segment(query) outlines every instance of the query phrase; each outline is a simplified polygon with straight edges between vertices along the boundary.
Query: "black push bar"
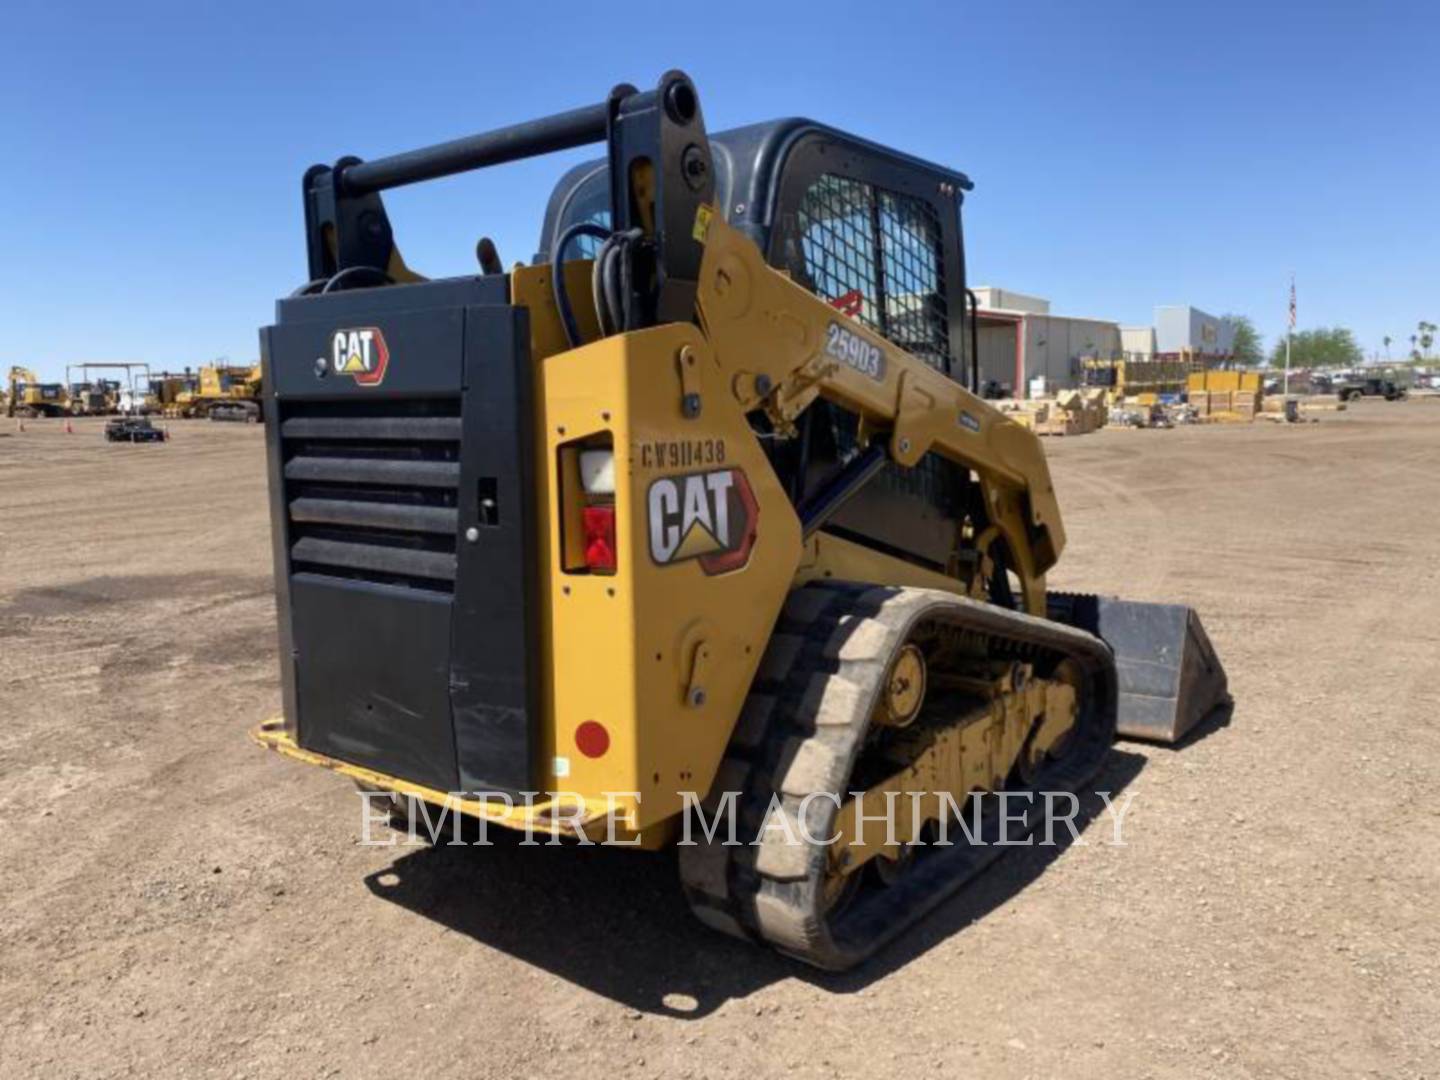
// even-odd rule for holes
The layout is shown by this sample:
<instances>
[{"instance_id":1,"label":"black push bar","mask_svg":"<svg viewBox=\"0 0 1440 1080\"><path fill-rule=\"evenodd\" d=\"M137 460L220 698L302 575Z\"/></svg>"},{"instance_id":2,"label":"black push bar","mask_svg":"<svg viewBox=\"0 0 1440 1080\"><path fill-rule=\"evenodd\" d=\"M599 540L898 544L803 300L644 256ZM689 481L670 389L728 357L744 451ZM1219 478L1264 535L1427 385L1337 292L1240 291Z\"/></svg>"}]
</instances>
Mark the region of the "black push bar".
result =
<instances>
[{"instance_id":1,"label":"black push bar","mask_svg":"<svg viewBox=\"0 0 1440 1080\"><path fill-rule=\"evenodd\" d=\"M323 284L322 292L417 279L400 259L380 193L393 188L596 143L607 143L611 213L607 227L619 235L639 230L646 243L636 249L631 306L639 326L692 319L702 250L694 235L699 207L714 202L713 164L695 87L682 71L668 71L650 91L621 83L600 103L379 159L343 158L333 166L313 165L303 178L310 285ZM483 273L500 271L492 250L479 256Z\"/></svg>"},{"instance_id":2,"label":"black push bar","mask_svg":"<svg viewBox=\"0 0 1440 1080\"><path fill-rule=\"evenodd\" d=\"M610 102L601 103L399 154L348 165L340 171L339 183L343 195L360 196L476 169L555 152L606 140Z\"/></svg>"}]
</instances>

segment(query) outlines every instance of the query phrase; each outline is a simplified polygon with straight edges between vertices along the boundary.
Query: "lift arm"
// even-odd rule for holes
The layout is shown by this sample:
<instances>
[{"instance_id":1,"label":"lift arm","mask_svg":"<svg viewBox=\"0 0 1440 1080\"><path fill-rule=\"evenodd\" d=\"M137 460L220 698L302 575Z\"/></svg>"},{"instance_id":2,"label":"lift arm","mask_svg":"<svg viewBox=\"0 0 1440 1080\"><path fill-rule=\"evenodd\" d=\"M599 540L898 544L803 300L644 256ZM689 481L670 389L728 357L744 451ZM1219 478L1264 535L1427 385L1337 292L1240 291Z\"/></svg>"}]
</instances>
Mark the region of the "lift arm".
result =
<instances>
[{"instance_id":1,"label":"lift arm","mask_svg":"<svg viewBox=\"0 0 1440 1080\"><path fill-rule=\"evenodd\" d=\"M768 265L756 245L707 207L697 216L695 233L705 241L696 303L702 326L743 410L764 408L779 431L793 428L794 420L819 397L860 415L863 447L868 436L873 459L882 451L897 464L910 469L932 451L975 473L983 489L987 516L1005 538L1014 571L1020 576L1026 610L1038 615L1045 611L1044 573L1057 562L1065 541L1060 512L1039 438L953 380L836 309ZM857 470L870 464L857 458Z\"/></svg>"}]
</instances>

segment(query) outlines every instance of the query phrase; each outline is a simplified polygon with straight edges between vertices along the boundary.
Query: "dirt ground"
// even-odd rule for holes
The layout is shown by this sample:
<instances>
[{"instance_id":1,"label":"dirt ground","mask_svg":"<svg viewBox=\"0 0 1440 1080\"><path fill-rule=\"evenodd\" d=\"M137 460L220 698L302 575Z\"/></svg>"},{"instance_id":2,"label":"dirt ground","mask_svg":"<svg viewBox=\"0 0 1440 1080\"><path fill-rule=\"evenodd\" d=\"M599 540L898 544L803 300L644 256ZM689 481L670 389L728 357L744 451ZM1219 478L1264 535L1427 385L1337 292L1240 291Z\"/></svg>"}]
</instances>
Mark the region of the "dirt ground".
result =
<instances>
[{"instance_id":1,"label":"dirt ground","mask_svg":"<svg viewBox=\"0 0 1440 1080\"><path fill-rule=\"evenodd\" d=\"M1119 848L1103 813L1066 849L1018 849L926 924L857 973L827 977L703 929L685 910L671 856L596 849L364 848L350 784L254 748L245 729L279 709L261 431L237 425L177 423L168 446L106 446L95 423L33 422L0 435L0 1076L238 1076L741 1077L1435 1077L1440 1074L1440 565L1440 401L1366 402L1314 424L1119 431L1048 441L1070 541L1052 585L1194 604L1229 669L1236 710L1178 750L1119 744L1098 787L1135 796Z\"/></svg>"}]
</instances>

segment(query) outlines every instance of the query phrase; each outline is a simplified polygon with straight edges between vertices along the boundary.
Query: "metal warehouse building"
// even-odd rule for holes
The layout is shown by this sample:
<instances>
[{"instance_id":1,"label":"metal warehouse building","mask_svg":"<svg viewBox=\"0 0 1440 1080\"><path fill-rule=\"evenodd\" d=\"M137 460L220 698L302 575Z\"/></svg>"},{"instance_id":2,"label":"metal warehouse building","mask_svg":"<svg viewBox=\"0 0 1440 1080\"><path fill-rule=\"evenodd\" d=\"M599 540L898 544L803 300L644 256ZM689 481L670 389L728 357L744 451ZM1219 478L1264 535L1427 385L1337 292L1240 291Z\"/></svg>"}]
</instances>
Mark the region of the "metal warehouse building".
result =
<instances>
[{"instance_id":1,"label":"metal warehouse building","mask_svg":"<svg viewBox=\"0 0 1440 1080\"><path fill-rule=\"evenodd\" d=\"M1122 326L1109 320L1051 314L1049 300L1003 288L981 287L974 290L978 302L977 331L982 382L997 384L1005 395L1025 398L1081 385L1083 364L1086 359L1140 361L1186 357L1209 365L1229 361L1234 351L1234 326L1229 321L1187 305L1156 306L1154 326Z\"/></svg>"},{"instance_id":2,"label":"metal warehouse building","mask_svg":"<svg viewBox=\"0 0 1440 1080\"><path fill-rule=\"evenodd\" d=\"M1049 300L1000 288L981 287L974 290L978 299L977 331L982 382L993 382L1015 397L1029 397L1032 381L1043 379L1046 392L1080 385L1082 360L1086 358L1118 359L1123 355L1119 324L1108 320L1051 314Z\"/></svg>"},{"instance_id":3,"label":"metal warehouse building","mask_svg":"<svg viewBox=\"0 0 1440 1080\"><path fill-rule=\"evenodd\" d=\"M1214 359L1227 359L1234 355L1235 326L1227 320L1186 305L1155 307L1155 338L1156 354L1163 356L1177 356L1187 351L1199 358Z\"/></svg>"}]
</instances>

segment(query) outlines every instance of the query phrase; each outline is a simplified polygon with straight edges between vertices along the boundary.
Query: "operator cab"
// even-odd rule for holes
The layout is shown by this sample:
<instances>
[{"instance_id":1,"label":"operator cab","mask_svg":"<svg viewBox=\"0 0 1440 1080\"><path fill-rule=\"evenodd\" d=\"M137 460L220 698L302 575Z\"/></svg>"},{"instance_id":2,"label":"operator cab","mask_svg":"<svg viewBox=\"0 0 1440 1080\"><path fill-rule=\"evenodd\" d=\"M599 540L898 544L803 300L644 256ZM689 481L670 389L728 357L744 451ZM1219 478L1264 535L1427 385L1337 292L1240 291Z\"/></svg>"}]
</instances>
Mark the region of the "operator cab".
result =
<instances>
[{"instance_id":1,"label":"operator cab","mask_svg":"<svg viewBox=\"0 0 1440 1080\"><path fill-rule=\"evenodd\" d=\"M792 118L751 125L711 135L716 201L730 225L749 235L774 266L836 307L937 368L959 377L966 280L958 205L973 183L961 173L888 149L809 120ZM550 262L556 241L569 226L585 221L610 228L610 182L605 160L595 160L573 168L557 184L547 208L536 262ZM564 257L592 257L599 245L595 239L582 236Z\"/></svg>"},{"instance_id":2,"label":"operator cab","mask_svg":"<svg viewBox=\"0 0 1440 1080\"><path fill-rule=\"evenodd\" d=\"M730 224L752 238L772 266L909 353L968 386L971 376L965 319L968 303L959 204L973 185L965 175L805 119L790 118L710 134L716 201ZM827 524L827 530L941 570L954 547L954 530L968 486L963 471L934 455L912 471L891 466ZM796 502L857 449L855 417L823 402L803 415L799 439L765 441L772 462ZM549 201L535 262L551 262L561 236L580 222L611 229L611 184L605 159L575 166L559 181ZM561 256L565 259L595 257L600 241L580 235Z\"/></svg>"}]
</instances>

